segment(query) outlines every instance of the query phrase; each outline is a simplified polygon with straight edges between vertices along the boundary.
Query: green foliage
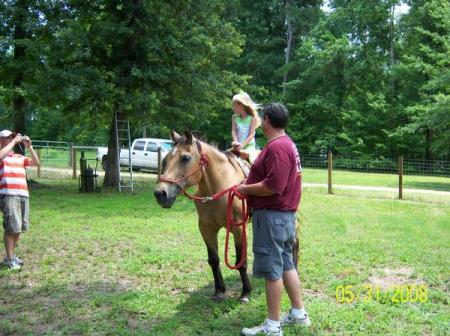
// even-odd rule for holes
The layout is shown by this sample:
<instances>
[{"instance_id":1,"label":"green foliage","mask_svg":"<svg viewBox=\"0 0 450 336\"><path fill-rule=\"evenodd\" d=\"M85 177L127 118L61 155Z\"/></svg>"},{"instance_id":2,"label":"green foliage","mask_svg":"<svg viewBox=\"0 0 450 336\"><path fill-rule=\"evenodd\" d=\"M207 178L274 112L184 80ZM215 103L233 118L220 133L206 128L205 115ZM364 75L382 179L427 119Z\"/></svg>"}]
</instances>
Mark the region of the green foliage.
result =
<instances>
[{"instance_id":1,"label":"green foliage","mask_svg":"<svg viewBox=\"0 0 450 336\"><path fill-rule=\"evenodd\" d=\"M411 9L411 14L404 23L405 35L405 43L402 63L397 66L397 73L399 84L404 90L402 102L405 108L405 117L407 122L396 130L396 134L407 136L422 134L427 135L426 150L442 156L448 156L450 152L450 30L450 23L448 19L450 15L450 4L446 1L434 0L422 3L414 3Z\"/></svg>"},{"instance_id":2,"label":"green foliage","mask_svg":"<svg viewBox=\"0 0 450 336\"><path fill-rule=\"evenodd\" d=\"M328 2L329 12L322 12L320 0L301 1L287 0L241 1L233 0L167 1L39 1L11 0L0 3L0 123L12 128L25 118L27 132L35 138L70 141L87 144L108 142L112 113L118 111L130 117L133 138L141 136L144 128L148 136L167 137L170 129L182 131L187 127L225 149L230 139L231 96L241 90L247 91L259 104L277 100L288 105L292 117L288 131L300 145L302 152L326 152L329 148L338 153L376 157L391 157L401 154L408 157L446 159L450 156L449 83L449 6L446 0L410 1L410 10L402 16L394 15L395 7L403 2L396 0L336 0ZM292 54L286 64L287 21L293 25ZM260 129L258 143L265 144Z\"/></svg>"},{"instance_id":3,"label":"green foliage","mask_svg":"<svg viewBox=\"0 0 450 336\"><path fill-rule=\"evenodd\" d=\"M297 77L288 83L288 99L294 117L291 126L294 137L300 141L305 151L323 152L330 149L338 153L384 155L393 152L394 146L389 141L387 131L396 121L392 114L392 102L390 98L389 67L390 67L389 48L389 5L382 1L375 2L369 11L362 1L332 1L334 11L318 23L309 35L298 48L294 60Z\"/></svg>"}]
</instances>

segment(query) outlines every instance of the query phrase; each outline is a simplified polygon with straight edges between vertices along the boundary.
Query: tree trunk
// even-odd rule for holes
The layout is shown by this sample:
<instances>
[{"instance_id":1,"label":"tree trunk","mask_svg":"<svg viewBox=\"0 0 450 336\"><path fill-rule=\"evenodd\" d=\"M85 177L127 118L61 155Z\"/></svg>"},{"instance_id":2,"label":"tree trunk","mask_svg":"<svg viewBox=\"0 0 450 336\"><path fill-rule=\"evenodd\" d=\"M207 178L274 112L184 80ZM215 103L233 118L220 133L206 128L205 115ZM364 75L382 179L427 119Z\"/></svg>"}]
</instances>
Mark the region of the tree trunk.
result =
<instances>
[{"instance_id":1,"label":"tree trunk","mask_svg":"<svg viewBox=\"0 0 450 336\"><path fill-rule=\"evenodd\" d=\"M111 187L119 189L120 177L120 172L119 155L120 148L118 148L118 141L117 136L118 136L116 120L116 111L113 115L109 136L107 157L106 162L105 179L104 177L103 187Z\"/></svg>"},{"instance_id":2,"label":"tree trunk","mask_svg":"<svg viewBox=\"0 0 450 336\"><path fill-rule=\"evenodd\" d=\"M17 1L13 19L14 23L13 41L14 45L14 72L12 80L13 92L12 104L13 114L14 131L22 134L26 134L26 111L25 113L26 102L21 92L22 84L23 86L24 70L23 64L25 63L26 51L23 41L27 36L25 28L28 8L27 1L21 1ZM14 149L20 154L24 154L24 146L18 146Z\"/></svg>"},{"instance_id":3,"label":"tree trunk","mask_svg":"<svg viewBox=\"0 0 450 336\"><path fill-rule=\"evenodd\" d=\"M426 127L425 132L426 145L425 152L425 166L424 168L426 173L430 174L433 170L433 165L431 160L433 160L433 155L431 146L432 142L432 130Z\"/></svg>"},{"instance_id":4,"label":"tree trunk","mask_svg":"<svg viewBox=\"0 0 450 336\"><path fill-rule=\"evenodd\" d=\"M285 51L285 65L287 65L288 64L290 60L290 56L292 48L293 38L293 28L291 15L290 10L290 0L287 0L285 8L286 8L286 14L287 34L287 45ZM285 95L286 91L286 87L288 71L286 70L284 75L283 78L283 95Z\"/></svg>"},{"instance_id":5,"label":"tree trunk","mask_svg":"<svg viewBox=\"0 0 450 336\"><path fill-rule=\"evenodd\" d=\"M394 5L391 6L390 15L390 64L392 68L394 65L394 31L395 25L394 27L395 22L395 18Z\"/></svg>"},{"instance_id":6,"label":"tree trunk","mask_svg":"<svg viewBox=\"0 0 450 336\"><path fill-rule=\"evenodd\" d=\"M433 155L431 146L432 144L432 130L428 128L426 128L425 131L426 149L425 147L425 160L433 160ZM428 170L428 165L427 168Z\"/></svg>"}]
</instances>

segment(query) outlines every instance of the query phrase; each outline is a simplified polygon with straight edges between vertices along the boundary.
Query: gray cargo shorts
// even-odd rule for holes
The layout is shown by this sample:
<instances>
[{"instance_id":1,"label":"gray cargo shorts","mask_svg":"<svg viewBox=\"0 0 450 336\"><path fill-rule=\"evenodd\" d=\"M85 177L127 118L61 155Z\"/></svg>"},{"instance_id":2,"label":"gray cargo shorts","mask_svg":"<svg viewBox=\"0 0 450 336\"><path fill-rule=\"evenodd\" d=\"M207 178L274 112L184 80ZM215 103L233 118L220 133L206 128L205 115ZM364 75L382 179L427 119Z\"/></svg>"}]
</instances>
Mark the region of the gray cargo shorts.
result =
<instances>
[{"instance_id":1,"label":"gray cargo shorts","mask_svg":"<svg viewBox=\"0 0 450 336\"><path fill-rule=\"evenodd\" d=\"M255 209L252 217L253 237L253 250L254 254L253 275L259 277L263 277L268 280L277 280L282 278L282 272L294 269L292 250L292 246L295 239L295 212L288 211L265 210Z\"/></svg>"},{"instance_id":2,"label":"gray cargo shorts","mask_svg":"<svg viewBox=\"0 0 450 336\"><path fill-rule=\"evenodd\" d=\"M5 233L10 234L16 233L20 233L27 230L29 226L29 198L22 196L0 195L0 208L3 213L3 226Z\"/></svg>"}]
</instances>

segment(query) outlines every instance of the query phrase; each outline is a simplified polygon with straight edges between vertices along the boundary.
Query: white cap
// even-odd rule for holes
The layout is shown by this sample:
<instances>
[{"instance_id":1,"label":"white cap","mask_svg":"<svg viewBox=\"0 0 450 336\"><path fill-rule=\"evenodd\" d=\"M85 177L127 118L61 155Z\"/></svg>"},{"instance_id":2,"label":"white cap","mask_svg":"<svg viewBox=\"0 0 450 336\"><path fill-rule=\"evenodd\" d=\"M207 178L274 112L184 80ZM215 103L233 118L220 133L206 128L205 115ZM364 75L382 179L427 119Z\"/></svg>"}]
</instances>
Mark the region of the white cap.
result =
<instances>
[{"instance_id":1,"label":"white cap","mask_svg":"<svg viewBox=\"0 0 450 336\"><path fill-rule=\"evenodd\" d=\"M4 130L0 132L0 138L6 138L11 137L9 136L16 134L14 133L9 130Z\"/></svg>"}]
</instances>

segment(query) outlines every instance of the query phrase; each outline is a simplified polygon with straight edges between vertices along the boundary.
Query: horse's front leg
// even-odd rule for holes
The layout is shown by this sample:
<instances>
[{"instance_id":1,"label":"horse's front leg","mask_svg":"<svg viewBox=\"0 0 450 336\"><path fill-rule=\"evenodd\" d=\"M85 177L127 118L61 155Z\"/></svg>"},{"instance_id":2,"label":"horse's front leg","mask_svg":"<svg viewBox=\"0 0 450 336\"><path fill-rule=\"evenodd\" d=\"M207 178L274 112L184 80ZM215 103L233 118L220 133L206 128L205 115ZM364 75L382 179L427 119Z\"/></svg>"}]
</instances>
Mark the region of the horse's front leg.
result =
<instances>
[{"instance_id":1,"label":"horse's front leg","mask_svg":"<svg viewBox=\"0 0 450 336\"><path fill-rule=\"evenodd\" d=\"M215 289L213 297L212 296L213 300L218 301L223 300L225 296L226 287L223 278L220 267L220 261L218 253L218 243L217 236L218 232L214 232L213 230L208 230L205 225L199 222L199 226L202 236L207 248L208 258L208 262L211 267L214 279L214 283Z\"/></svg>"},{"instance_id":2,"label":"horse's front leg","mask_svg":"<svg viewBox=\"0 0 450 336\"><path fill-rule=\"evenodd\" d=\"M249 301L249 296L252 289L251 284L248 277L247 270L247 255L242 255L242 232L240 228L233 230L235 250L236 256L236 260L235 265L238 265L242 259L242 258L246 258L246 260L240 268L238 269L242 283L242 292L239 298L241 302L245 303Z\"/></svg>"}]
</instances>

